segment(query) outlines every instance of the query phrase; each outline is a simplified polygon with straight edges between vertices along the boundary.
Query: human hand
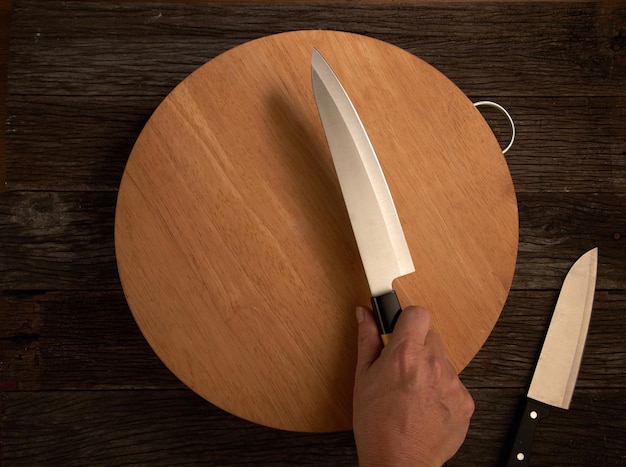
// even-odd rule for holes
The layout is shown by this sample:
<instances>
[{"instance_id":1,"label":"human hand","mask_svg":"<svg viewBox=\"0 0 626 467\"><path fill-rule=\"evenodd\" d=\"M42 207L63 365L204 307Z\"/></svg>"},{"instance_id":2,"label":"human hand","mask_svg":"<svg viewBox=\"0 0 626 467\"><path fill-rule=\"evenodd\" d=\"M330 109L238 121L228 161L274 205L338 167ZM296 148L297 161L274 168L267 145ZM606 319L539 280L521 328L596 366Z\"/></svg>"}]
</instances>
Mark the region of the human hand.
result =
<instances>
[{"instance_id":1,"label":"human hand","mask_svg":"<svg viewBox=\"0 0 626 467\"><path fill-rule=\"evenodd\" d=\"M353 427L360 467L383 466L439 467L456 453L464 441L474 409L473 399L458 377L455 370L447 358L440 338L430 327L430 315L426 309L418 307L407 307L399 317L389 343L383 348L372 311L364 308L357 309L358 332L358 358L356 370L353 403Z\"/></svg>"}]
</instances>

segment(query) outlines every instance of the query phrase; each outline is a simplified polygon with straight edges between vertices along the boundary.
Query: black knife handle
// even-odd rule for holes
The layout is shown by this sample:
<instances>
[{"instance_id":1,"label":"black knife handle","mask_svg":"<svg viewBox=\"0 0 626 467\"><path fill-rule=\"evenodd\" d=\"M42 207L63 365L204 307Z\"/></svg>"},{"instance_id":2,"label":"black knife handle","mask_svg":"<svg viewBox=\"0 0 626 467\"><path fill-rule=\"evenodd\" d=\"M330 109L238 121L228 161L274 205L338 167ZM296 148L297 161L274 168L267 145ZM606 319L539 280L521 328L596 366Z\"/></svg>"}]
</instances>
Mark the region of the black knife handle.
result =
<instances>
[{"instance_id":1,"label":"black knife handle","mask_svg":"<svg viewBox=\"0 0 626 467\"><path fill-rule=\"evenodd\" d=\"M522 466L526 466L530 465L529 461L532 449L532 445L535 431L537 425L540 421L548 416L550 412L550 406L526 397L521 415L518 423L516 432L513 443L509 452L506 467Z\"/></svg>"},{"instance_id":2,"label":"black knife handle","mask_svg":"<svg viewBox=\"0 0 626 467\"><path fill-rule=\"evenodd\" d=\"M386 345L388 342L397 320L402 310L396 294L392 289L392 291L383 295L371 298L371 302L374 313L383 344Z\"/></svg>"}]
</instances>

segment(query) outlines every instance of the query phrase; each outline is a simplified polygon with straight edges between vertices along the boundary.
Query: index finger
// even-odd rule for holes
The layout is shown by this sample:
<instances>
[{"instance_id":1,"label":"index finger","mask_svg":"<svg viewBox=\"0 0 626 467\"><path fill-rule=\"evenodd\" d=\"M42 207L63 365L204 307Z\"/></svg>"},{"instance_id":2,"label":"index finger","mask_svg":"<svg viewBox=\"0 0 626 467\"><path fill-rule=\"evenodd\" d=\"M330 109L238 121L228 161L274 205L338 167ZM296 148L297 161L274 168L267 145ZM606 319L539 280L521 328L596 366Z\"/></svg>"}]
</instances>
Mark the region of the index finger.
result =
<instances>
[{"instance_id":1,"label":"index finger","mask_svg":"<svg viewBox=\"0 0 626 467\"><path fill-rule=\"evenodd\" d=\"M431 320L429 312L426 308L415 306L409 306L402 311L395 325L390 342L406 339L413 340L418 344L423 346L430 329L430 324Z\"/></svg>"}]
</instances>

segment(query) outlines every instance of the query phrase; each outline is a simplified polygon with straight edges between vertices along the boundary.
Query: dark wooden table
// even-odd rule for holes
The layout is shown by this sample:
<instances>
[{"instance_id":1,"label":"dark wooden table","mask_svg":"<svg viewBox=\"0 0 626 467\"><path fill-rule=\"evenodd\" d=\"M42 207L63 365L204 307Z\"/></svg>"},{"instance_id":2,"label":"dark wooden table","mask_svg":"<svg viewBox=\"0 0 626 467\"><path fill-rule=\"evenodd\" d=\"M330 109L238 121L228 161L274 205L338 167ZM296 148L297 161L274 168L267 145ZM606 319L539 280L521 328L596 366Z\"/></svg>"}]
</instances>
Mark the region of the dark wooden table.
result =
<instances>
[{"instance_id":1,"label":"dark wooden table","mask_svg":"<svg viewBox=\"0 0 626 467\"><path fill-rule=\"evenodd\" d=\"M237 44L278 31L317 28L346 30L383 39L416 54L442 71L474 100L489 98L505 106L516 120L518 136L507 157L519 200L520 247L513 287L498 324L482 350L461 375L478 406L466 442L449 466L498 465L521 397L527 388L564 274L579 254L598 245L600 260L595 304L579 379L570 411L556 411L538 428L532 465L626 466L626 253L623 236L626 230L626 7L616 1L607 3L316 3L142 3L14 1L11 22L6 131L7 192L0 196L0 325L1 465L356 465L352 433L308 434L277 431L243 421L217 409L184 387L155 356L132 319L117 276L113 240L113 225L117 188L132 145L152 111L178 82L203 63ZM485 114L503 142L508 136L505 122L496 114Z\"/></svg>"}]
</instances>

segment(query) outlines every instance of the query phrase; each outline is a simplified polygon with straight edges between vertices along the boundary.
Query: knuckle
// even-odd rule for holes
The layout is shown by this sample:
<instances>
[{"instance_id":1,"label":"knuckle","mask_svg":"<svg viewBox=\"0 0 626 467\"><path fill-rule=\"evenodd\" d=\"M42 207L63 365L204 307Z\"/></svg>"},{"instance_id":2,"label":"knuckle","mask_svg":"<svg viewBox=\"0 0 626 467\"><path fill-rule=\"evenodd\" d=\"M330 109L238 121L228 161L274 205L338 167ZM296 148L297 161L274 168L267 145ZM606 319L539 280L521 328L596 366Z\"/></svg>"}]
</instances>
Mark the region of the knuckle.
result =
<instances>
[{"instance_id":1,"label":"knuckle","mask_svg":"<svg viewBox=\"0 0 626 467\"><path fill-rule=\"evenodd\" d=\"M473 399L468 392L462 408L462 412L465 416L465 418L470 419L474 413L475 409L475 404Z\"/></svg>"},{"instance_id":2,"label":"knuckle","mask_svg":"<svg viewBox=\"0 0 626 467\"><path fill-rule=\"evenodd\" d=\"M460 391L459 398L460 398L458 407L459 415L463 418L469 420L472 416L475 410L475 403L472 397L467 389L459 379L458 382Z\"/></svg>"},{"instance_id":3,"label":"knuckle","mask_svg":"<svg viewBox=\"0 0 626 467\"><path fill-rule=\"evenodd\" d=\"M392 350L391 358L394 363L397 372L403 379L408 380L413 379L417 373L419 368L419 350L414 342L408 339L404 339L396 344Z\"/></svg>"}]
</instances>

